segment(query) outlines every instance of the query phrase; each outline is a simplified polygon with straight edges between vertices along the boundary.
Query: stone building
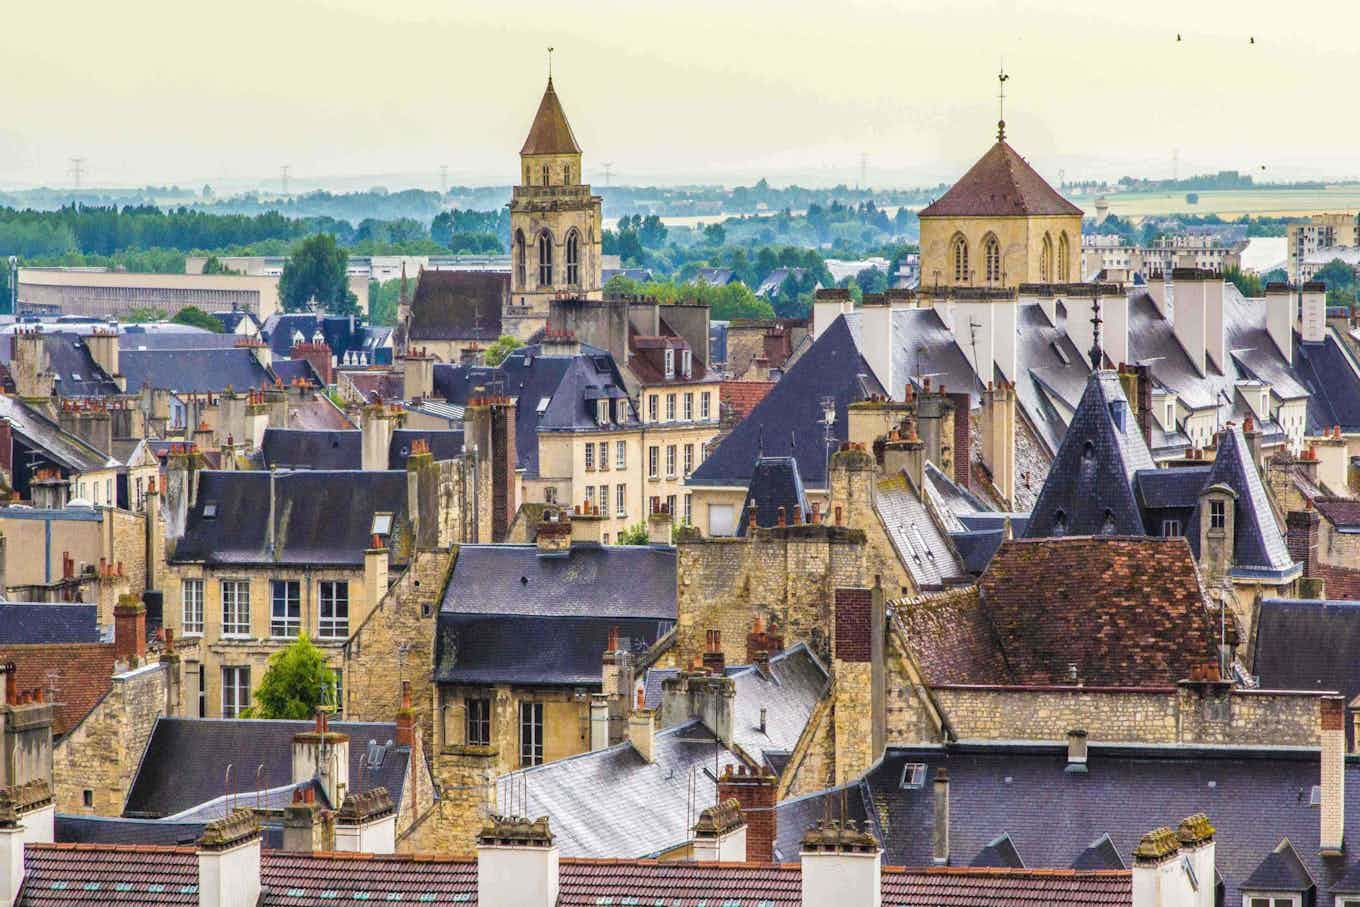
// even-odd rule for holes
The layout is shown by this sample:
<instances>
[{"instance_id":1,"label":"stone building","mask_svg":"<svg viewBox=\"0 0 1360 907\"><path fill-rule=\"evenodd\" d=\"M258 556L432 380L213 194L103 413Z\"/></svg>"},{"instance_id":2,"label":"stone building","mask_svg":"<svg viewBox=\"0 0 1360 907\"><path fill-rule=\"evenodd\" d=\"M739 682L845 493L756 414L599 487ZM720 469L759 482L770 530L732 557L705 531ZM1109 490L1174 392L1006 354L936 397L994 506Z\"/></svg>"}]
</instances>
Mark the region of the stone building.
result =
<instances>
[{"instance_id":1,"label":"stone building","mask_svg":"<svg viewBox=\"0 0 1360 907\"><path fill-rule=\"evenodd\" d=\"M945 194L920 211L921 286L1012 287L1024 283L1076 283L1079 279L1082 210L1056 192L1005 140L1004 121L999 126L996 143Z\"/></svg>"}]
</instances>

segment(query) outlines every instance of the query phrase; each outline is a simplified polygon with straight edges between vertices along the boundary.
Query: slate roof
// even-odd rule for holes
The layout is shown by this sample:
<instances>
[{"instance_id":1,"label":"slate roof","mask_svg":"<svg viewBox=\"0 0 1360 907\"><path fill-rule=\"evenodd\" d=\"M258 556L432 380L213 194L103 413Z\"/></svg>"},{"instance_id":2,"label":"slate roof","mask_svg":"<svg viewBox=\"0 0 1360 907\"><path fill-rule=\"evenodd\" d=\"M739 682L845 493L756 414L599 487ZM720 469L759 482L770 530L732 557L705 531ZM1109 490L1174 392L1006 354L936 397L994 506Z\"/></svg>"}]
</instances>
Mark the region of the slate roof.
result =
<instances>
[{"instance_id":1,"label":"slate roof","mask_svg":"<svg viewBox=\"0 0 1360 907\"><path fill-rule=\"evenodd\" d=\"M274 360L271 364L271 369L283 384L288 385L299 379L305 380L315 387L322 387L326 384L308 359L296 359L284 358Z\"/></svg>"},{"instance_id":2,"label":"slate roof","mask_svg":"<svg viewBox=\"0 0 1360 907\"><path fill-rule=\"evenodd\" d=\"M441 613L439 617L434 662L434 679L441 683L478 684L523 684L533 686L568 686L598 689L602 682L602 655L607 650L610 633L615 630L639 656L674 625L674 620L647 618Z\"/></svg>"},{"instance_id":3,"label":"slate roof","mask_svg":"<svg viewBox=\"0 0 1360 907\"><path fill-rule=\"evenodd\" d=\"M58 425L12 396L0 395L0 418L8 421L14 434L27 445L39 451L46 457L70 472L83 472L102 468L115 462L108 456L74 435L65 431Z\"/></svg>"},{"instance_id":4,"label":"slate roof","mask_svg":"<svg viewBox=\"0 0 1360 907\"><path fill-rule=\"evenodd\" d=\"M627 394L621 375L611 355L607 351L582 343L580 354L573 356L542 355L540 345L530 345L514 350L498 367L435 365L434 392L452 404L464 406L471 397L486 393L502 393L517 398L515 429L517 464L530 477L538 476L538 431L609 431L595 422L595 400L601 396L625 400ZM631 413L626 428L636 428L637 414Z\"/></svg>"},{"instance_id":5,"label":"slate roof","mask_svg":"<svg viewBox=\"0 0 1360 907\"><path fill-rule=\"evenodd\" d=\"M134 350L120 351L120 368L126 379L127 392L134 393L146 387L187 394L220 393L227 389L242 390L275 384L275 375L260 364L251 348L209 348L170 350Z\"/></svg>"},{"instance_id":6,"label":"slate roof","mask_svg":"<svg viewBox=\"0 0 1360 907\"><path fill-rule=\"evenodd\" d=\"M38 603L0 602L0 645L14 645L60 643L100 643L101 635L97 620L97 604Z\"/></svg>"},{"instance_id":7,"label":"slate roof","mask_svg":"<svg viewBox=\"0 0 1360 907\"><path fill-rule=\"evenodd\" d=\"M510 278L509 272L422 270L418 277L411 305L410 340L474 340L491 343L502 334L502 309L509 300Z\"/></svg>"},{"instance_id":8,"label":"slate roof","mask_svg":"<svg viewBox=\"0 0 1360 907\"><path fill-rule=\"evenodd\" d=\"M1322 517L1328 520L1338 531L1343 533L1360 531L1360 501L1352 499L1327 496L1317 496L1312 499L1312 503Z\"/></svg>"},{"instance_id":9,"label":"slate roof","mask_svg":"<svg viewBox=\"0 0 1360 907\"><path fill-rule=\"evenodd\" d=\"M521 151L521 155L581 154L581 148L577 143L554 88L551 77L549 77L545 91Z\"/></svg>"},{"instance_id":10,"label":"slate roof","mask_svg":"<svg viewBox=\"0 0 1360 907\"><path fill-rule=\"evenodd\" d=\"M318 907L343 901L478 906L476 860L427 855L312 854L265 851L261 857L261 907ZM558 907L598 907L605 904L663 904L674 907L751 903L765 907L802 907L800 865L563 859L560 863ZM26 847L26 878L17 907L75 907L93 903L197 905L197 858L193 848L41 844ZM1128 871L1084 872L940 868L912 869L885 867L882 871L883 901L896 907L1126 907L1133 895Z\"/></svg>"},{"instance_id":11,"label":"slate roof","mask_svg":"<svg viewBox=\"0 0 1360 907\"><path fill-rule=\"evenodd\" d=\"M1263 598L1256 609L1250 643L1250 668L1263 689L1326 691L1340 693L1350 701L1360 694L1360 660L1354 656L1360 649L1360 602L1351 601ZM1347 733L1353 736L1353 727L1347 721Z\"/></svg>"},{"instance_id":12,"label":"slate roof","mask_svg":"<svg viewBox=\"0 0 1360 907\"><path fill-rule=\"evenodd\" d=\"M1081 215L1082 211L1050 186L1005 140L999 140L942 196L918 213L921 217ZM1080 242L1080 237L1071 237L1072 243Z\"/></svg>"},{"instance_id":13,"label":"slate roof","mask_svg":"<svg viewBox=\"0 0 1360 907\"><path fill-rule=\"evenodd\" d=\"M1309 433L1316 435L1332 425L1340 425L1346 433L1360 430L1360 372L1351 353L1330 332L1322 344L1305 343L1295 334L1295 362L1301 383L1310 395L1307 407Z\"/></svg>"},{"instance_id":14,"label":"slate roof","mask_svg":"<svg viewBox=\"0 0 1360 907\"><path fill-rule=\"evenodd\" d=\"M1092 373L1031 514L1026 533L1031 538L1065 534L1080 535L1112 534L1134 536L1144 534L1143 520L1133 486L1134 475L1140 470L1156 466L1130 410L1117 374L1104 370Z\"/></svg>"},{"instance_id":15,"label":"slate roof","mask_svg":"<svg viewBox=\"0 0 1360 907\"><path fill-rule=\"evenodd\" d=\"M54 736L59 737L67 733L84 719L111 689L115 663L114 644L95 642L58 642L26 645L0 644L0 661L13 661L16 667L15 682L19 689L45 688L49 700L57 703L53 727Z\"/></svg>"},{"instance_id":16,"label":"slate roof","mask_svg":"<svg viewBox=\"0 0 1360 907\"><path fill-rule=\"evenodd\" d=\"M260 446L265 468L300 469L360 469L362 461L362 432L358 430L327 431L303 429L266 428Z\"/></svg>"},{"instance_id":17,"label":"slate roof","mask_svg":"<svg viewBox=\"0 0 1360 907\"><path fill-rule=\"evenodd\" d=\"M172 331L147 331L136 325L130 325L124 328L120 336L120 354L125 351L150 350L219 349L233 348L243 336L230 333L222 333L200 330Z\"/></svg>"},{"instance_id":18,"label":"slate roof","mask_svg":"<svg viewBox=\"0 0 1360 907\"><path fill-rule=\"evenodd\" d=\"M43 333L44 349L49 361L50 368L56 380L55 388L61 396L78 398L111 396L119 393L118 387L106 373L93 361L81 333L65 331L45 332ZM0 341L0 361L7 365L11 362L13 353L13 337Z\"/></svg>"},{"instance_id":19,"label":"slate roof","mask_svg":"<svg viewBox=\"0 0 1360 907\"><path fill-rule=\"evenodd\" d=\"M1241 884L1242 888L1254 891L1299 892L1307 891L1315 887L1315 883L1297 852L1286 837L1257 867Z\"/></svg>"},{"instance_id":20,"label":"slate roof","mask_svg":"<svg viewBox=\"0 0 1360 907\"><path fill-rule=\"evenodd\" d=\"M947 536L940 530L923 500L904 473L881 479L877 485L875 508L900 561L904 564L917 588L936 587L963 577L964 570Z\"/></svg>"},{"instance_id":21,"label":"slate roof","mask_svg":"<svg viewBox=\"0 0 1360 907\"><path fill-rule=\"evenodd\" d=\"M372 537L373 515L377 513L393 513L393 534L406 531L407 507L407 475L402 471L318 470L288 471L205 471L200 474L197 502L188 514L185 533L176 546L171 563L201 562L214 565L277 563L361 567ZM274 499L272 532L270 524L271 486ZM204 515L209 504L217 507L215 516Z\"/></svg>"},{"instance_id":22,"label":"slate roof","mask_svg":"<svg viewBox=\"0 0 1360 907\"><path fill-rule=\"evenodd\" d=\"M765 456L756 461L744 502L738 517L736 535L745 536L748 526L750 508L754 505L756 509L757 526L769 527L778 525L780 509L784 512L785 521L791 525L794 521L794 507L800 508L804 522L810 520L811 509L803 487L796 459L790 456Z\"/></svg>"},{"instance_id":23,"label":"slate roof","mask_svg":"<svg viewBox=\"0 0 1360 907\"><path fill-rule=\"evenodd\" d=\"M55 818L55 839L56 843L89 844L177 845L192 845L201 834L204 822L174 822L152 819L131 819L118 817L66 814L58 813Z\"/></svg>"},{"instance_id":24,"label":"slate roof","mask_svg":"<svg viewBox=\"0 0 1360 907\"><path fill-rule=\"evenodd\" d=\"M456 459L462 454L464 446L464 432L460 430L397 429L393 431L389 447L388 467L392 469L405 470L412 443L417 440L425 440L436 461Z\"/></svg>"},{"instance_id":25,"label":"slate roof","mask_svg":"<svg viewBox=\"0 0 1360 907\"><path fill-rule=\"evenodd\" d=\"M302 335L304 342L312 342L318 329L334 356L343 357L347 351L363 347L362 327L353 316L344 316L297 312L290 313L284 312L271 315L261 327L261 337L269 344L273 359L288 360L298 333Z\"/></svg>"},{"instance_id":26,"label":"slate roof","mask_svg":"<svg viewBox=\"0 0 1360 907\"><path fill-rule=\"evenodd\" d=\"M315 728L312 721L180 718L158 718L128 793L123 815L132 818L153 818L178 814L224 795L224 773L228 764L235 765L239 791L253 791L255 768L263 764L265 785L287 783L292 777L292 739L295 734ZM329 730L350 736L350 791L386 787L394 803L400 803L411 761L409 747L395 746L376 767L368 767L368 742L373 741L380 745L396 738L396 723L331 721ZM242 799L249 799L250 793L241 793Z\"/></svg>"},{"instance_id":27,"label":"slate roof","mask_svg":"<svg viewBox=\"0 0 1360 907\"><path fill-rule=\"evenodd\" d=\"M1319 810L1309 804L1309 791L1321 779L1318 749L1156 746L1125 746L1092 742L1087 773L1066 773L1066 745L999 743L889 749L860 785L861 797L875 808L863 809L885 849L884 864L919 866L931 864L934 812L932 784L938 767L949 772L951 865L969 862L997 837L1006 832L1030 869L1068 867L1105 833L1127 866L1132 864L1132 851L1144 833L1203 811L1216 828L1216 865L1226 887L1226 904L1240 904L1243 883L1284 838L1290 839L1310 876L1318 881L1318 903L1330 903L1333 890L1356 860L1319 858ZM1347 762L1345 790L1348 828L1360 817L1360 763ZM907 762L926 765L924 788L901 789L900 781ZM781 850L802 832L783 821L782 806L777 832Z\"/></svg>"},{"instance_id":28,"label":"slate roof","mask_svg":"<svg viewBox=\"0 0 1360 907\"><path fill-rule=\"evenodd\" d=\"M726 673L733 681L735 692L733 703L733 746L755 764L764 764L774 772L776 757L793 751L817 704L826 691L829 676L826 669L803 642L770 657L768 676L753 666L747 665ZM765 731L760 730L762 709L764 713Z\"/></svg>"},{"instance_id":29,"label":"slate roof","mask_svg":"<svg viewBox=\"0 0 1360 907\"><path fill-rule=\"evenodd\" d=\"M665 621L676 620L676 551L671 547L573 545L568 556L541 557L535 545L461 545L442 599L440 614L488 614L542 617L592 617L604 619L642 618Z\"/></svg>"},{"instance_id":30,"label":"slate roof","mask_svg":"<svg viewBox=\"0 0 1360 907\"><path fill-rule=\"evenodd\" d=\"M222 311L209 313L221 323L225 332L234 333L242 321L247 320L255 322L258 328L258 320L253 313L241 310L234 311Z\"/></svg>"}]
</instances>

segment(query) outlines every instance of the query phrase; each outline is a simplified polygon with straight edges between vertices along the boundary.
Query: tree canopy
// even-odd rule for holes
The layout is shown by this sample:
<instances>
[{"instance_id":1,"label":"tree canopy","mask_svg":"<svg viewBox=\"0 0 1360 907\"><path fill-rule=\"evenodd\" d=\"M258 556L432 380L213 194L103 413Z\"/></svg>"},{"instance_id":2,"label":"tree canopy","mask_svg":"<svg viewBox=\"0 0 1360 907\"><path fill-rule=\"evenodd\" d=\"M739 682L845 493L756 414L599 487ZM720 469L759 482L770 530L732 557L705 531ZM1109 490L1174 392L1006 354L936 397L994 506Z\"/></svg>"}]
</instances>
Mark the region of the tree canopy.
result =
<instances>
[{"instance_id":1,"label":"tree canopy","mask_svg":"<svg viewBox=\"0 0 1360 907\"><path fill-rule=\"evenodd\" d=\"M222 333L225 329L221 321L196 306L186 306L174 315L170 320L171 322L195 327L216 333Z\"/></svg>"},{"instance_id":2,"label":"tree canopy","mask_svg":"<svg viewBox=\"0 0 1360 907\"><path fill-rule=\"evenodd\" d=\"M357 301L348 288L347 272L348 254L338 246L333 235L322 233L306 238L294 248L280 278L279 291L284 310L292 312L308 311L314 302L317 307L329 313L341 315L358 314Z\"/></svg>"},{"instance_id":3,"label":"tree canopy","mask_svg":"<svg viewBox=\"0 0 1360 907\"><path fill-rule=\"evenodd\" d=\"M488 366L497 366L514 350L524 345L518 338L510 335L502 335L484 351L484 363Z\"/></svg>"},{"instance_id":4,"label":"tree canopy","mask_svg":"<svg viewBox=\"0 0 1360 907\"><path fill-rule=\"evenodd\" d=\"M313 716L320 705L333 704L336 677L334 671L326 665L323 654L305 634L301 634L290 645L270 656L267 669L254 696L256 705L246 710L243 716L252 718L305 720Z\"/></svg>"}]
</instances>

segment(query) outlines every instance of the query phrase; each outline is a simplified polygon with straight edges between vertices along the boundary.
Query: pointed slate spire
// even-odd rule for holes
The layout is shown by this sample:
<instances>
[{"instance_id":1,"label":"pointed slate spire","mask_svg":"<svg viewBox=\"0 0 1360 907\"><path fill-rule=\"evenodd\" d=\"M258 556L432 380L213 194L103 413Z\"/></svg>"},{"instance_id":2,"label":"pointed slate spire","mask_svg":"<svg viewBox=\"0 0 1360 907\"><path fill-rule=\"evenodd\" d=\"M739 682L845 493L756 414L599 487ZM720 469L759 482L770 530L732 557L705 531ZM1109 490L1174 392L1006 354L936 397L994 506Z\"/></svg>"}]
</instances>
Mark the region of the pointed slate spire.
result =
<instances>
[{"instance_id":1,"label":"pointed slate spire","mask_svg":"<svg viewBox=\"0 0 1360 907\"><path fill-rule=\"evenodd\" d=\"M521 150L521 155L581 154L582 150L577 143L554 88L551 76L549 76L546 89L535 116L529 133Z\"/></svg>"}]
</instances>

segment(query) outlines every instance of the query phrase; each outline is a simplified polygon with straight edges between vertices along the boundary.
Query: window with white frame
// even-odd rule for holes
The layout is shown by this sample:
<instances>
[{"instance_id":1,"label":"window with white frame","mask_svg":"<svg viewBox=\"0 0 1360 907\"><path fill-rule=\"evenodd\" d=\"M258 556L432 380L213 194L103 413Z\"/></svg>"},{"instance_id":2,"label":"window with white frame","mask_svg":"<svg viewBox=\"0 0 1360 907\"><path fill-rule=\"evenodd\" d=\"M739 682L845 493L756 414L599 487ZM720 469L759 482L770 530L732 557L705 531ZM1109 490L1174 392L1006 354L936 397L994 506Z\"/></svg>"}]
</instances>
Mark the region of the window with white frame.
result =
<instances>
[{"instance_id":1,"label":"window with white frame","mask_svg":"<svg viewBox=\"0 0 1360 907\"><path fill-rule=\"evenodd\" d=\"M675 364L674 349L667 347L664 353L664 360L665 378L668 380L675 378Z\"/></svg>"},{"instance_id":2,"label":"window with white frame","mask_svg":"<svg viewBox=\"0 0 1360 907\"><path fill-rule=\"evenodd\" d=\"M700 418L706 420L710 418L711 409L710 408L710 392L703 392L700 396Z\"/></svg>"},{"instance_id":3,"label":"window with white frame","mask_svg":"<svg viewBox=\"0 0 1360 907\"><path fill-rule=\"evenodd\" d=\"M593 442L587 442L584 447L584 467L586 471L594 471L594 460L595 446Z\"/></svg>"},{"instance_id":4,"label":"window with white frame","mask_svg":"<svg viewBox=\"0 0 1360 907\"><path fill-rule=\"evenodd\" d=\"M667 496L666 501L666 512L674 518L676 511L677 499L676 495L672 494Z\"/></svg>"},{"instance_id":5,"label":"window with white frame","mask_svg":"<svg viewBox=\"0 0 1360 907\"><path fill-rule=\"evenodd\" d=\"M615 457L615 467L621 470L626 468L627 459L626 450L626 443L623 441L617 441L615 447L616 456Z\"/></svg>"},{"instance_id":6,"label":"window with white frame","mask_svg":"<svg viewBox=\"0 0 1360 907\"><path fill-rule=\"evenodd\" d=\"M608 442L599 442L598 449L599 469L608 471L609 467L609 446Z\"/></svg>"},{"instance_id":7,"label":"window with white frame","mask_svg":"<svg viewBox=\"0 0 1360 907\"><path fill-rule=\"evenodd\" d=\"M693 412L694 394L688 392L684 394L683 405L683 416L685 421L693 421L694 414Z\"/></svg>"},{"instance_id":8,"label":"window with white frame","mask_svg":"<svg viewBox=\"0 0 1360 907\"><path fill-rule=\"evenodd\" d=\"M610 493L610 487L606 484L599 485L599 499L601 514L607 516L609 511Z\"/></svg>"},{"instance_id":9,"label":"window with white frame","mask_svg":"<svg viewBox=\"0 0 1360 907\"><path fill-rule=\"evenodd\" d=\"M271 585L271 611L270 636L292 638L296 637L301 629L300 582L295 580L272 580Z\"/></svg>"},{"instance_id":10,"label":"window with white frame","mask_svg":"<svg viewBox=\"0 0 1360 907\"><path fill-rule=\"evenodd\" d=\"M347 581L320 581L319 586L319 622L318 635L323 638L346 638L349 634L349 585Z\"/></svg>"},{"instance_id":11,"label":"window with white frame","mask_svg":"<svg viewBox=\"0 0 1360 907\"><path fill-rule=\"evenodd\" d=\"M594 502L594 485L587 485L585 488L585 504L587 508L593 506Z\"/></svg>"},{"instance_id":12,"label":"window with white frame","mask_svg":"<svg viewBox=\"0 0 1360 907\"><path fill-rule=\"evenodd\" d=\"M181 633L186 634L202 634L204 630L204 584L202 579L187 579L182 581L181 591L182 603L182 626Z\"/></svg>"},{"instance_id":13,"label":"window with white frame","mask_svg":"<svg viewBox=\"0 0 1360 907\"><path fill-rule=\"evenodd\" d=\"M682 350L682 366L681 370L682 374L686 379L692 377L692 351L686 348Z\"/></svg>"},{"instance_id":14,"label":"window with white frame","mask_svg":"<svg viewBox=\"0 0 1360 907\"><path fill-rule=\"evenodd\" d=\"M1215 530L1221 530L1225 529L1226 517L1226 511L1225 502L1221 500L1212 500L1210 503L1210 529Z\"/></svg>"},{"instance_id":15,"label":"window with white frame","mask_svg":"<svg viewBox=\"0 0 1360 907\"><path fill-rule=\"evenodd\" d=\"M676 473L675 469L676 465L676 445L668 445L666 448L666 476L671 478L675 477Z\"/></svg>"},{"instance_id":16,"label":"window with white frame","mask_svg":"<svg viewBox=\"0 0 1360 907\"><path fill-rule=\"evenodd\" d=\"M683 459L684 475L687 476L692 472L694 465L693 459L694 455L694 445L692 443L683 445Z\"/></svg>"},{"instance_id":17,"label":"window with white frame","mask_svg":"<svg viewBox=\"0 0 1360 907\"><path fill-rule=\"evenodd\" d=\"M224 636L248 636L250 632L250 594L248 580L222 580L220 584L222 608L222 632Z\"/></svg>"},{"instance_id":18,"label":"window with white frame","mask_svg":"<svg viewBox=\"0 0 1360 907\"><path fill-rule=\"evenodd\" d=\"M666 421L675 421L676 417L676 394L672 393L666 396Z\"/></svg>"},{"instance_id":19,"label":"window with white frame","mask_svg":"<svg viewBox=\"0 0 1360 907\"><path fill-rule=\"evenodd\" d=\"M621 483L616 486L616 517L623 518L627 516L626 501L626 485Z\"/></svg>"},{"instance_id":20,"label":"window with white frame","mask_svg":"<svg viewBox=\"0 0 1360 907\"><path fill-rule=\"evenodd\" d=\"M597 424L602 425L607 425L610 421L609 416L610 412L608 399L602 399L597 402Z\"/></svg>"},{"instance_id":21,"label":"window with white frame","mask_svg":"<svg viewBox=\"0 0 1360 907\"><path fill-rule=\"evenodd\" d=\"M683 519L685 524L692 524L692 494L687 493L684 497L684 510Z\"/></svg>"},{"instance_id":22,"label":"window with white frame","mask_svg":"<svg viewBox=\"0 0 1360 907\"><path fill-rule=\"evenodd\" d=\"M1180 520L1176 519L1164 519L1162 522L1162 530L1161 535L1164 537L1178 537L1182 535L1182 529Z\"/></svg>"},{"instance_id":23,"label":"window with white frame","mask_svg":"<svg viewBox=\"0 0 1360 907\"><path fill-rule=\"evenodd\" d=\"M1244 893L1243 898L1244 907L1300 907L1302 896L1264 893ZM1360 900L1356 900L1349 903L1360 905Z\"/></svg>"},{"instance_id":24,"label":"window with white frame","mask_svg":"<svg viewBox=\"0 0 1360 907\"><path fill-rule=\"evenodd\" d=\"M222 668L222 717L227 718L239 718L241 713L250 706L250 666L231 666Z\"/></svg>"},{"instance_id":25,"label":"window with white frame","mask_svg":"<svg viewBox=\"0 0 1360 907\"><path fill-rule=\"evenodd\" d=\"M648 396L648 422L657 422L659 418L658 406L659 408L659 395L653 394Z\"/></svg>"},{"instance_id":26,"label":"window with white frame","mask_svg":"<svg viewBox=\"0 0 1360 907\"><path fill-rule=\"evenodd\" d=\"M648 447L648 477L654 479L658 478L659 472L659 446L653 445Z\"/></svg>"}]
</instances>

